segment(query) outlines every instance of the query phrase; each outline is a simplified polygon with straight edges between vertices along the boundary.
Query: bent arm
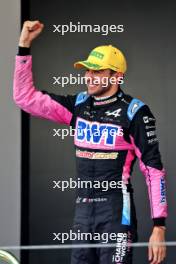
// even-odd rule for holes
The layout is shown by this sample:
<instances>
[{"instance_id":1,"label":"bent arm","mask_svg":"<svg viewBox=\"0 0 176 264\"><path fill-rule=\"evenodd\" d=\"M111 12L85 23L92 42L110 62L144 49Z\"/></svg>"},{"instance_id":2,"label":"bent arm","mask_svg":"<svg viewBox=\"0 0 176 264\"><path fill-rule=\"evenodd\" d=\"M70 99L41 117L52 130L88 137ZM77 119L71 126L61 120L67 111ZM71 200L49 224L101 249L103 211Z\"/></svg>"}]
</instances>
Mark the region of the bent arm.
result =
<instances>
[{"instance_id":1,"label":"bent arm","mask_svg":"<svg viewBox=\"0 0 176 264\"><path fill-rule=\"evenodd\" d=\"M148 188L148 192L150 201L151 212L151 216L154 222L154 225L165 225L165 219L167 216L167 203L166 198L165 175L165 170L163 167L159 150L159 144L156 136L155 119L148 106L144 105L136 114L131 124L130 133L131 141L134 147L135 152L137 157L139 158L140 168L142 172L145 176Z\"/></svg>"},{"instance_id":2,"label":"bent arm","mask_svg":"<svg viewBox=\"0 0 176 264\"><path fill-rule=\"evenodd\" d=\"M14 77L13 88L13 98L16 104L23 110L29 113L34 116L51 120L58 123L65 124L69 125L71 121L73 114L74 108L75 96L70 95L66 96L57 95L49 93L45 93L37 90L34 85L33 79L32 68L32 55L21 56L17 55L16 58Z\"/></svg>"}]
</instances>

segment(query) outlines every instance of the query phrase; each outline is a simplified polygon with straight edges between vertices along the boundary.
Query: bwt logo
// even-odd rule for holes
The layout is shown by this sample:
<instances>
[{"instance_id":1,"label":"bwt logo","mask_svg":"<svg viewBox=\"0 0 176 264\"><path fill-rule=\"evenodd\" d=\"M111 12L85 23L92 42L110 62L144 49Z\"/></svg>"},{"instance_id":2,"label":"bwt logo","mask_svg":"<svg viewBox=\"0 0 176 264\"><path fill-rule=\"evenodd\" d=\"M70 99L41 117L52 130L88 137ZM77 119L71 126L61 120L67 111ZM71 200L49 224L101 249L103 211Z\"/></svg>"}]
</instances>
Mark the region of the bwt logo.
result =
<instances>
[{"instance_id":1,"label":"bwt logo","mask_svg":"<svg viewBox=\"0 0 176 264\"><path fill-rule=\"evenodd\" d=\"M161 203L165 203L166 201L166 192L165 179L163 178L162 177L160 181L160 185L161 199Z\"/></svg>"},{"instance_id":2,"label":"bwt logo","mask_svg":"<svg viewBox=\"0 0 176 264\"><path fill-rule=\"evenodd\" d=\"M123 136L123 129L120 127L114 125L108 124L103 124L96 122L90 122L82 119L78 119L77 123L76 132L76 140L82 142L86 141L88 143L98 144L103 143L100 141L104 140L104 144L113 146L115 144L115 140L117 136Z\"/></svg>"}]
</instances>

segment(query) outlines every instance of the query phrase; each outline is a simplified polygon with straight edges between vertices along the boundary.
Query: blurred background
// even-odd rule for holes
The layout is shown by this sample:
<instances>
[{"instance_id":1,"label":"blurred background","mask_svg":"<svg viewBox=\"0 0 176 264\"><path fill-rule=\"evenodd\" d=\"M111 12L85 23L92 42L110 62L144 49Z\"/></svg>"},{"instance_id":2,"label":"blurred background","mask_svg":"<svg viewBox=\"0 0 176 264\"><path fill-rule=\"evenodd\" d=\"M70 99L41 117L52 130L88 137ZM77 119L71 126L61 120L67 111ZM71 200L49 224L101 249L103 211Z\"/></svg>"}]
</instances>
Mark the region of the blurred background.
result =
<instances>
[{"instance_id":1,"label":"blurred background","mask_svg":"<svg viewBox=\"0 0 176 264\"><path fill-rule=\"evenodd\" d=\"M111 44L120 48L126 56L128 64L128 69L122 89L126 92L146 102L150 107L157 120L157 132L160 143L160 149L162 156L162 160L167 171L167 182L169 209L169 216L167 222L167 241L176 241L175 217L176 213L175 152L175 132L176 124L175 119L176 73L175 50L176 38L175 31L176 21L175 17L176 7L176 1L147 1L127 0L123 2L118 0L100 1L67 1L31 0L17 1L1 0L0 16L1 38L0 55L1 94L0 99L1 131L0 166L1 170L0 183L0 245L25 244L34 245L55 244L59 241L53 241L53 233L68 232L72 226L75 194L74 190L67 190L63 192L53 188L53 180L65 180L75 176L75 164L73 140L70 136L63 140L58 137L53 137L53 129L64 127L46 120L30 117L18 109L12 101L12 87L14 60L17 49L21 23L26 19L39 20L44 23L45 27L43 33L33 44L31 51L33 58L33 69L36 88L59 94L73 94L86 89L83 85L76 86L70 85L63 87L53 84L53 76L67 76L71 74L84 74L73 69L73 63L78 60L86 58L91 49L97 46L105 44ZM137 161L133 174L132 181L134 189L138 220L139 241L147 242L151 232L152 224L146 186L144 177L139 170ZM110 33L106 36L99 33L67 33L63 36L54 31L53 25L69 24L71 22L92 25L96 24L101 25L124 25L124 33ZM54 250L32 251L21 255L22 263L36 264L41 263L70 263L70 250ZM147 263L147 248L136 248L135 253L134 264ZM165 263L174 264L176 260L175 247L169 247Z\"/></svg>"}]
</instances>

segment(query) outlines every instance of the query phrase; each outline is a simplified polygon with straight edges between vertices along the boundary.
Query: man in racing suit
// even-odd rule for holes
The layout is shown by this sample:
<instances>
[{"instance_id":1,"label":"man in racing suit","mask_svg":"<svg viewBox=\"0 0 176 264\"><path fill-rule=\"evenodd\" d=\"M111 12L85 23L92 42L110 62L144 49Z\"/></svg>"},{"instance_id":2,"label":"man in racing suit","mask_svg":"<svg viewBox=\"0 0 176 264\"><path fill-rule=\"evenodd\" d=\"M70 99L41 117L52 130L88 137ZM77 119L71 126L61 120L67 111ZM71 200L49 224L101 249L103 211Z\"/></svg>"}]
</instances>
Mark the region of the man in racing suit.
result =
<instances>
[{"instance_id":1,"label":"man in racing suit","mask_svg":"<svg viewBox=\"0 0 176 264\"><path fill-rule=\"evenodd\" d=\"M136 157L138 157L141 170L145 176L148 189L151 211L151 215L154 225L152 234L149 242L163 242L165 233L165 219L167 215L167 206L165 188L165 171L161 161L155 127L155 119L148 106L143 102L124 93L119 86L110 84L103 86L102 84L88 83L88 92L81 92L75 95L63 96L36 90L33 82L32 65L32 58L29 48L33 39L42 31L43 25L38 21L27 21L24 25L20 39L19 50L16 60L14 79L14 100L19 107L32 115L48 119L61 124L66 124L75 128L74 143L75 142L77 175L80 180L89 181L108 182L110 188L105 192L100 188L77 189L76 209L74 223L74 231L83 233L116 234L115 240L110 236L109 242L116 243L116 247L83 248L73 249L71 264L87 264L132 263L132 249L129 243L137 241L137 225L133 195L133 190L130 182L130 178ZM122 76L126 70L126 61L121 51L110 45L95 48L90 54L87 60L75 63L76 68L84 67L87 69L86 76L95 81L95 76L105 76L109 78L113 76L117 77ZM153 264L159 263L164 259L166 250L164 246L151 246L149 248L149 260ZM96 243L96 241L78 241L78 243Z\"/></svg>"}]
</instances>

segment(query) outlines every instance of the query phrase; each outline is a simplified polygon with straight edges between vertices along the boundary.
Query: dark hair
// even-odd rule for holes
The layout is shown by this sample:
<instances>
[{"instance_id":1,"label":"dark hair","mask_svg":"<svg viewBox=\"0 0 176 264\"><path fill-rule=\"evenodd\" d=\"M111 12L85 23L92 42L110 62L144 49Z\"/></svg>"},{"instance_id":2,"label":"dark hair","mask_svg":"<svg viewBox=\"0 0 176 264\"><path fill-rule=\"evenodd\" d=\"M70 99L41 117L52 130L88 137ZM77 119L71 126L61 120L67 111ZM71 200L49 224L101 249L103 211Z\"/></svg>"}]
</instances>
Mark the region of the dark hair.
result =
<instances>
[{"instance_id":1,"label":"dark hair","mask_svg":"<svg viewBox=\"0 0 176 264\"><path fill-rule=\"evenodd\" d=\"M111 75L112 74L117 72L115 71L111 69L110 70Z\"/></svg>"},{"instance_id":2,"label":"dark hair","mask_svg":"<svg viewBox=\"0 0 176 264\"><path fill-rule=\"evenodd\" d=\"M116 73L118 72L111 69L110 70L110 74L113 75L115 73Z\"/></svg>"}]
</instances>

